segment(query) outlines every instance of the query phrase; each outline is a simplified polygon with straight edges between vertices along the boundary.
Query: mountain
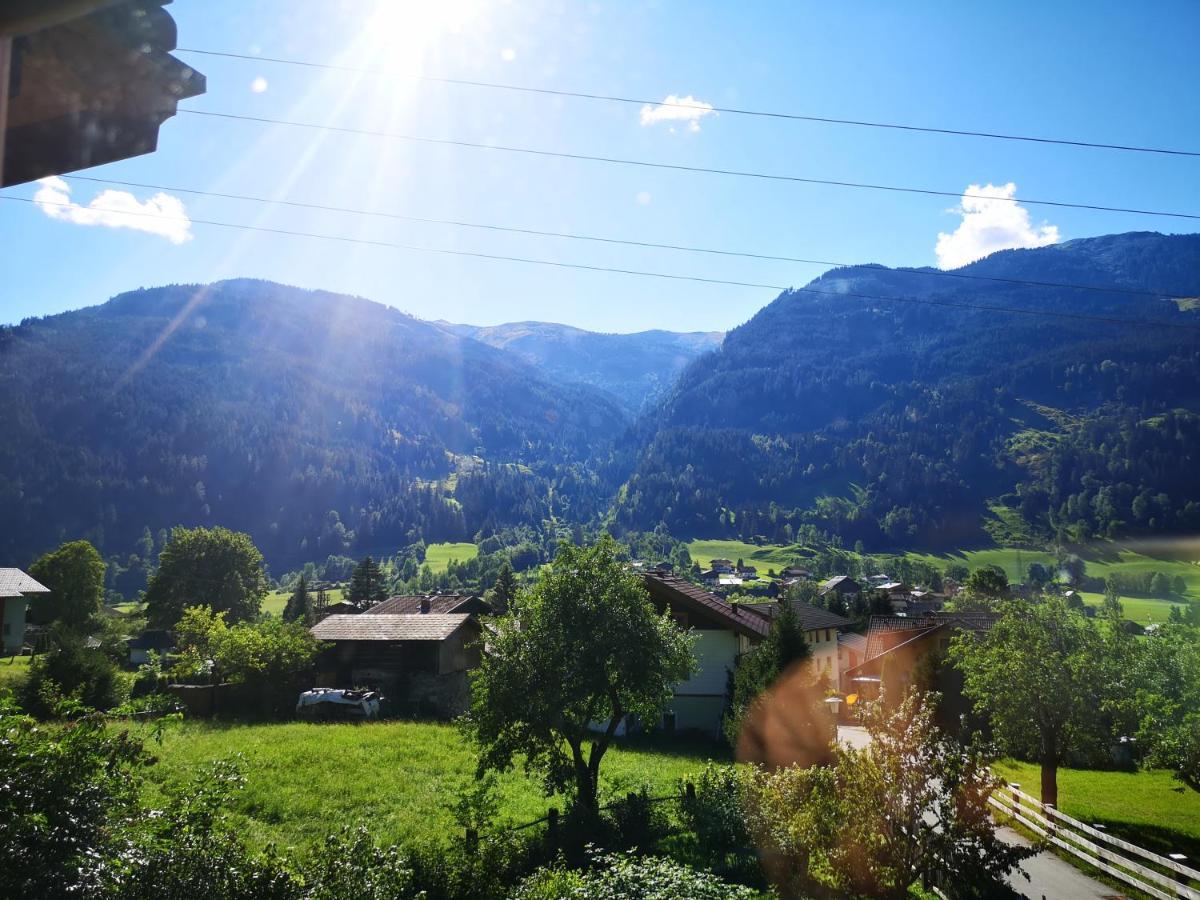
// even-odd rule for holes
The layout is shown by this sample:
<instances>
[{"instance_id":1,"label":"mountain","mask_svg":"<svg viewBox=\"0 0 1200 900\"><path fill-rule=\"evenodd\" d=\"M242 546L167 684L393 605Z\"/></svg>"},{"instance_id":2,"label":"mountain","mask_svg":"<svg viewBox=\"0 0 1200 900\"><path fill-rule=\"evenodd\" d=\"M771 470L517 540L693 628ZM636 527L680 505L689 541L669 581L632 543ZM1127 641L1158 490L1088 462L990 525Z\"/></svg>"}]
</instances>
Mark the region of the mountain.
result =
<instances>
[{"instance_id":1,"label":"mountain","mask_svg":"<svg viewBox=\"0 0 1200 900\"><path fill-rule=\"evenodd\" d=\"M556 380L587 384L608 391L632 414L638 413L670 387L685 366L699 356L719 347L724 336L722 332L699 332L681 333L657 330L626 334L595 333L555 323L523 322L484 327L439 322L443 327L458 335L472 338L494 347L511 351Z\"/></svg>"},{"instance_id":2,"label":"mountain","mask_svg":"<svg viewBox=\"0 0 1200 900\"><path fill-rule=\"evenodd\" d=\"M398 547L413 540L463 540L482 528L533 523L565 512L584 519L602 509L610 490L587 471L586 460L603 456L629 420L612 398L589 386L560 383L513 355L363 299L244 280L133 291L94 307L0 328L0 557L24 563L64 538L88 536L106 553L128 551L144 534L177 524L218 524L249 531L276 567L337 554Z\"/></svg>"},{"instance_id":3,"label":"mountain","mask_svg":"<svg viewBox=\"0 0 1200 900\"><path fill-rule=\"evenodd\" d=\"M1200 236L1135 233L1072 241L1042 249L1002 251L944 277L927 270L864 266L832 270L802 289L785 292L725 339L720 349L686 368L675 387L638 423L630 476L619 492L613 521L626 527L649 528L663 521L675 534L760 536L787 541L811 528L875 547L955 547L995 536L1008 540L1085 539L1097 534L1196 530L1200 525L1200 310L1160 295L1200 296ZM1142 294L1012 283L1003 279L1122 287Z\"/></svg>"}]
</instances>

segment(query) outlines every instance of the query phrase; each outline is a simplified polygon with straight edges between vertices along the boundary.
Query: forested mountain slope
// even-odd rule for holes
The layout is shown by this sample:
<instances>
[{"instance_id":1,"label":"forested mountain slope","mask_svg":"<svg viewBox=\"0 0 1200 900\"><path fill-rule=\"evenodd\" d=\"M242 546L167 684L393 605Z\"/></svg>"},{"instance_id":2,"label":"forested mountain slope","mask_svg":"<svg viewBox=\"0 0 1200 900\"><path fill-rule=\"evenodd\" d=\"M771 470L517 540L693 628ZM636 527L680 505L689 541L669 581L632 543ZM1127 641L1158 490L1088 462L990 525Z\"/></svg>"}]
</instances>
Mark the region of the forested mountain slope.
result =
<instances>
[{"instance_id":1,"label":"forested mountain slope","mask_svg":"<svg viewBox=\"0 0 1200 900\"><path fill-rule=\"evenodd\" d=\"M143 533L178 524L220 524L249 531L276 567L329 555L427 540L464 539L481 527L540 521L549 514L589 517L606 502L612 487L599 485L583 463L606 454L628 421L617 404L598 390L555 382L516 357L366 300L254 281L228 281L209 286L174 286L129 292L99 306L0 328L0 557L22 565L63 538L89 537L106 553L126 552Z\"/></svg>"},{"instance_id":2,"label":"forested mountain slope","mask_svg":"<svg viewBox=\"0 0 1200 900\"><path fill-rule=\"evenodd\" d=\"M1130 233L996 254L956 272L970 276L1126 287L1152 296L959 278L867 266L830 271L801 291L785 292L744 325L730 332L719 350L686 369L676 386L636 428L642 447L617 501L615 521L646 528L664 520L677 534L789 537L808 525L874 546L958 546L981 539L990 504L1017 531L1077 538L1134 531L1191 531L1200 528L1200 311L1156 293L1200 296L1200 236ZM1160 324L1134 325L1097 319L1140 319ZM1092 318L1046 317L1045 311Z\"/></svg>"},{"instance_id":3,"label":"forested mountain slope","mask_svg":"<svg viewBox=\"0 0 1200 900\"><path fill-rule=\"evenodd\" d=\"M485 327L439 323L456 334L470 337L495 347L512 351L556 380L589 384L612 393L631 414L639 412L673 385L680 372L693 359L719 346L723 337L723 332L699 332L681 333L657 330L625 334L597 333L554 323L520 322Z\"/></svg>"}]
</instances>

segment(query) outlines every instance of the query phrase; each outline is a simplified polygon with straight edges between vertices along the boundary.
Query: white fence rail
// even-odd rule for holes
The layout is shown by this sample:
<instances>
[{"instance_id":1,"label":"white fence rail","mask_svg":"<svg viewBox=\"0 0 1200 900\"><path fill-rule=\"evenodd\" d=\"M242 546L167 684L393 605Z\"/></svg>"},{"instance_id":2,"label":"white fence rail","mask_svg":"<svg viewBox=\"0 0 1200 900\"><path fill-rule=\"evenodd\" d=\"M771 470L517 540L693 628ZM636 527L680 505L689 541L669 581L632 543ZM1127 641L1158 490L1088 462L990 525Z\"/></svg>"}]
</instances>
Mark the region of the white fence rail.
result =
<instances>
[{"instance_id":1,"label":"white fence rail","mask_svg":"<svg viewBox=\"0 0 1200 900\"><path fill-rule=\"evenodd\" d=\"M1179 862L1107 834L1102 830L1079 821L1019 790L1019 785L1011 784L1005 791L989 797L990 803L1054 845L1150 896L1164 900L1200 900L1200 891L1188 885L1190 880L1200 882L1200 872ZM1120 853L1100 844L1107 844L1126 852Z\"/></svg>"}]
</instances>

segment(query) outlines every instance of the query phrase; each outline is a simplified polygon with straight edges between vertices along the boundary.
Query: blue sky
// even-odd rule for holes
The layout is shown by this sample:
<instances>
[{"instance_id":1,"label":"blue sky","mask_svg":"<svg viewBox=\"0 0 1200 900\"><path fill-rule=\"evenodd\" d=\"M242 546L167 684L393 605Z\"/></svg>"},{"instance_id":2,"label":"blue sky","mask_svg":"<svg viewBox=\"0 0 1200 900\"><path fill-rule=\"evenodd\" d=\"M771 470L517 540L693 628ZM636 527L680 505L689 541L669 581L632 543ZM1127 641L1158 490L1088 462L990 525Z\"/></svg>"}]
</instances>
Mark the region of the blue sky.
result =
<instances>
[{"instance_id":1,"label":"blue sky","mask_svg":"<svg viewBox=\"0 0 1200 900\"><path fill-rule=\"evenodd\" d=\"M833 3L567 2L563 0L404 2L391 0L175 0L181 46L389 69L397 75L381 77L178 54L207 75L209 92L182 107L599 155L961 191L969 185L1016 185L1016 196L1192 212L1200 208L1200 160L709 114L695 121L644 121L639 107L414 81L411 72L658 99L674 95L716 105L1190 149L1200 148L1195 88L1200 82L1200 3ZM78 174L440 218L826 259L904 265L955 265L997 242L1033 244L1129 230L1189 231L1186 221L1094 212L984 203L964 218L953 200L609 166L179 115L162 126L157 153ZM366 296L419 316L482 324L536 318L605 331L726 329L746 320L776 292L535 267L193 225L173 236L104 225L109 216L51 214L29 203L0 203L0 323L86 306L141 286L248 276ZM517 236L176 194L185 216L428 246L783 285L804 285L820 268ZM68 180L70 200L87 206L104 186ZM37 184L4 189L5 196L34 197ZM139 203L156 192L133 189Z\"/></svg>"}]
</instances>

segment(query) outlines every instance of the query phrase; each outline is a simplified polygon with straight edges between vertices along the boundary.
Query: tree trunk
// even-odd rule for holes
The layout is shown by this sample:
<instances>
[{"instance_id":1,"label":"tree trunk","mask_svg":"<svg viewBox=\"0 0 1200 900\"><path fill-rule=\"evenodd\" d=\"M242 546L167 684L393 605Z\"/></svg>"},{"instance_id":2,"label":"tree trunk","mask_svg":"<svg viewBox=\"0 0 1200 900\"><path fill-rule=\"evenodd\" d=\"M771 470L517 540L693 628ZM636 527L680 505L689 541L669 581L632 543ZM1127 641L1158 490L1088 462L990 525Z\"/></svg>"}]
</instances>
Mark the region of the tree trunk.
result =
<instances>
[{"instance_id":1,"label":"tree trunk","mask_svg":"<svg viewBox=\"0 0 1200 900\"><path fill-rule=\"evenodd\" d=\"M1057 758L1044 757L1041 762L1041 799L1044 804L1051 804L1058 808L1058 792L1057 779L1058 763Z\"/></svg>"}]
</instances>

